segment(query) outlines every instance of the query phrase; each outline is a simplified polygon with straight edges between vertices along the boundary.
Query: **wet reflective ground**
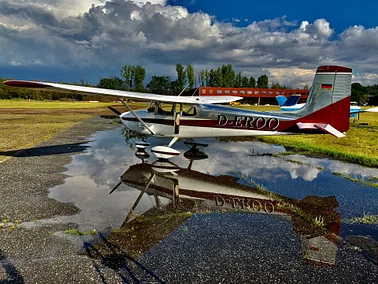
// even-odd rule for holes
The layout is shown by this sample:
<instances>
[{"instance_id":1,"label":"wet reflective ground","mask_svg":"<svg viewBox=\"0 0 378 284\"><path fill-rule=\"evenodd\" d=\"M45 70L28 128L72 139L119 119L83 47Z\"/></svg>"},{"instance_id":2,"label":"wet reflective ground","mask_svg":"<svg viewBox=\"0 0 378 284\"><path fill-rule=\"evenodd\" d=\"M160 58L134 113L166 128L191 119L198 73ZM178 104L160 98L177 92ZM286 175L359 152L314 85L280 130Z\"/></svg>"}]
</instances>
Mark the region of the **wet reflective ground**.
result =
<instances>
[{"instance_id":1,"label":"wet reflective ground","mask_svg":"<svg viewBox=\"0 0 378 284\"><path fill-rule=\"evenodd\" d=\"M378 189L367 184L376 182L378 170L325 159L317 159L296 155L286 155L283 147L248 141L244 142L222 141L214 139L201 139L209 145L199 150L190 149L191 145L180 141L172 146L183 154L168 161L157 161L148 148L144 152L136 148L134 143L138 139L125 139L121 129L100 132L93 136L85 152L74 157L66 172L68 176L65 183L51 189L50 196L62 202L71 202L82 210L77 215L58 217L64 221L78 223L82 232L96 229L98 233L87 247L86 254L102 261L103 265L115 269L124 282L214 283L289 282L295 281L321 283L373 283L378 281L378 223L369 219L368 223L362 217L378 215ZM148 138L151 146L167 144L169 140Z\"/></svg>"}]
</instances>

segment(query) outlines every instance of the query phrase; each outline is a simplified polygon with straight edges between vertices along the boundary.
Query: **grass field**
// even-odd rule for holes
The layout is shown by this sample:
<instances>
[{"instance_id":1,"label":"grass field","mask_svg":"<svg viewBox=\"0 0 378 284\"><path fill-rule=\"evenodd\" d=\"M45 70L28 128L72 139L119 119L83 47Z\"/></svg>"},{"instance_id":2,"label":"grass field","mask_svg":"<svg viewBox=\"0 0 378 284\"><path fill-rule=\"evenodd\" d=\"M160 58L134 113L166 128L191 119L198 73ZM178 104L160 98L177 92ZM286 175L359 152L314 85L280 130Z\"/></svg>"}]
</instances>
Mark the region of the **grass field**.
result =
<instances>
[{"instance_id":1,"label":"grass field","mask_svg":"<svg viewBox=\"0 0 378 284\"><path fill-rule=\"evenodd\" d=\"M0 100L0 161L4 160L17 150L24 149L35 145L39 142L48 139L54 134L93 115L103 115L112 113L105 107L112 105L121 105L118 103L67 102L44 102ZM257 139L265 142L281 144L290 150L303 152L314 155L323 155L332 158L343 160L368 166L378 167L378 114L374 113L362 113L358 121L352 123L346 137L338 139L330 135L306 135L262 137ZM249 106L244 108L259 110L278 110L278 106ZM132 103L133 108L147 107L147 103ZM124 106L120 106L123 110Z\"/></svg>"},{"instance_id":2,"label":"grass field","mask_svg":"<svg viewBox=\"0 0 378 284\"><path fill-rule=\"evenodd\" d=\"M330 158L342 160L371 167L378 167L378 113L361 113L359 120L354 121L351 119L350 127L345 138L337 138L330 135L304 135L282 136L274 136L255 138L264 142L278 144L285 146L289 150L317 156L326 156ZM273 110L278 110L279 106L251 106L245 108L264 111Z\"/></svg>"},{"instance_id":3,"label":"grass field","mask_svg":"<svg viewBox=\"0 0 378 284\"><path fill-rule=\"evenodd\" d=\"M87 118L92 116L88 114L63 115L29 114L1 114L1 108L0 111L0 162L5 160L19 150L25 149L33 146L44 140L51 138L54 134L63 130Z\"/></svg>"}]
</instances>

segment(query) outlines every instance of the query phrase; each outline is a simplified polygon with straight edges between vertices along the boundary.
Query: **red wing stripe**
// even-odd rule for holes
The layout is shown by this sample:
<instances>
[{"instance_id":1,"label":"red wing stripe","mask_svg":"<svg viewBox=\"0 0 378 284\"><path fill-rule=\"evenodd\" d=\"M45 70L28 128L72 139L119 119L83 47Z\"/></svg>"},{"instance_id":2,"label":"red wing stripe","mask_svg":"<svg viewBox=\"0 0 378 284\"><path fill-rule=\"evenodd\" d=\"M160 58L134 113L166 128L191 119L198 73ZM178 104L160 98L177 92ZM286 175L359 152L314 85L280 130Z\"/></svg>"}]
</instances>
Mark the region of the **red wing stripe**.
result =
<instances>
[{"instance_id":1,"label":"red wing stripe","mask_svg":"<svg viewBox=\"0 0 378 284\"><path fill-rule=\"evenodd\" d=\"M35 88L46 88L50 87L50 86L46 84L42 84L34 82L24 81L9 80L2 83L8 86L17 87Z\"/></svg>"}]
</instances>

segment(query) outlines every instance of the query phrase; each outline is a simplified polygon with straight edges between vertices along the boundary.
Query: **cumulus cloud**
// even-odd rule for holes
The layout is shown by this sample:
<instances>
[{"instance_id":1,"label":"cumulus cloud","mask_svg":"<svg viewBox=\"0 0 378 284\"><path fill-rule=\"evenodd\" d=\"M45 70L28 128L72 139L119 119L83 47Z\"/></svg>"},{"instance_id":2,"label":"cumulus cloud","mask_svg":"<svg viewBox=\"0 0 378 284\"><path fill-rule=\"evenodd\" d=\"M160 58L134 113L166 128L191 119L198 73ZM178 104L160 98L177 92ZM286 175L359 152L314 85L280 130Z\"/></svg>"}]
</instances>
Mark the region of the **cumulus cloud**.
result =
<instances>
[{"instance_id":1,"label":"cumulus cloud","mask_svg":"<svg viewBox=\"0 0 378 284\"><path fill-rule=\"evenodd\" d=\"M298 87L307 84L311 84L310 70L314 71L319 64L339 64L353 67L362 81L365 77L370 83L375 80L377 59L371 56L378 49L378 28L366 29L361 26L354 26L336 35L331 23L324 19L318 19L313 22L305 21L300 23L287 21L285 17L252 22L248 27L238 27L230 23L219 22L215 17L202 12L190 13L185 7L166 5L167 1L87 0L83 1L69 0L27 0L0 1L0 66L31 66L35 64L52 67L79 68L104 68L110 65L119 68L126 64L138 64L144 66L149 72L149 65L156 70L161 70L159 75L175 75L173 66L177 63L191 64L196 68L216 68L224 64L232 64L234 68L245 75L260 76L264 70L273 76L272 80ZM168 69L172 74L162 72Z\"/></svg>"}]
</instances>

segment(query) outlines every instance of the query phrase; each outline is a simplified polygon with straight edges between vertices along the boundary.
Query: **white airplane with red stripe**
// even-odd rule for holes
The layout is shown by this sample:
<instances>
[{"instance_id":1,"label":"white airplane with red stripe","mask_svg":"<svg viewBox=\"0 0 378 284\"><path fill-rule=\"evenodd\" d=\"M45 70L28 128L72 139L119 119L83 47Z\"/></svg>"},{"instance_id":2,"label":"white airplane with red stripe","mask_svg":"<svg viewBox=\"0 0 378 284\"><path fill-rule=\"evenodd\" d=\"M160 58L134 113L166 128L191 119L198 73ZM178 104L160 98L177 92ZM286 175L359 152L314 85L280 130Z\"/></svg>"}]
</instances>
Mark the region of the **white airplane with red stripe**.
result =
<instances>
[{"instance_id":1,"label":"white airplane with red stripe","mask_svg":"<svg viewBox=\"0 0 378 284\"><path fill-rule=\"evenodd\" d=\"M17 80L4 81L5 85L22 88L69 93L116 96L136 100L151 101L150 108L143 110L132 110L125 100L121 100L129 111L119 114L121 121L128 129L143 135L151 135L157 137L169 137L173 140L166 146L157 146L151 149L158 158L170 158L180 153L170 147L179 139L192 138L223 137L280 135L287 135L308 133L315 134L330 134L339 138L344 136L349 127L352 69L340 66L319 66L317 70L307 101L302 109L291 111L277 111L265 112L241 109L217 104L239 100L243 97L227 96L170 96L114 90L53 83Z\"/></svg>"}]
</instances>

